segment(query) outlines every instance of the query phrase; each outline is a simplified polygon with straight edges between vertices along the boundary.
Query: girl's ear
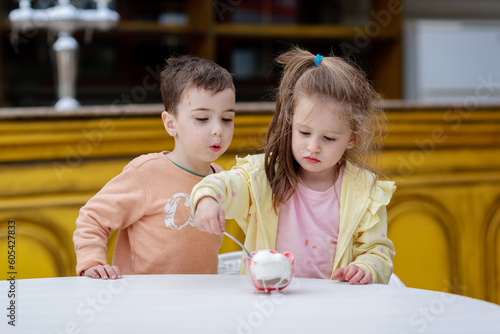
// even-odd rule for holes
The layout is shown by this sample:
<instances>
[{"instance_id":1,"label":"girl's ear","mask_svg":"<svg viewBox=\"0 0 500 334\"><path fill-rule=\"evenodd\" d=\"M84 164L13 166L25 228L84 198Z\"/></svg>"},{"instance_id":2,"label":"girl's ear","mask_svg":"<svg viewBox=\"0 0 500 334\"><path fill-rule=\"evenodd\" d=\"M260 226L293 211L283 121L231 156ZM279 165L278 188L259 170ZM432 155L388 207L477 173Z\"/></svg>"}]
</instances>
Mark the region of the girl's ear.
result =
<instances>
[{"instance_id":1,"label":"girl's ear","mask_svg":"<svg viewBox=\"0 0 500 334\"><path fill-rule=\"evenodd\" d=\"M167 133L173 137L177 136L176 125L176 120L174 116L169 112L165 111L163 111L161 115L165 129L166 129Z\"/></svg>"},{"instance_id":2,"label":"girl's ear","mask_svg":"<svg viewBox=\"0 0 500 334\"><path fill-rule=\"evenodd\" d=\"M350 149L354 147L356 143L356 135L353 133L351 133L351 137L347 144L346 149Z\"/></svg>"}]
</instances>

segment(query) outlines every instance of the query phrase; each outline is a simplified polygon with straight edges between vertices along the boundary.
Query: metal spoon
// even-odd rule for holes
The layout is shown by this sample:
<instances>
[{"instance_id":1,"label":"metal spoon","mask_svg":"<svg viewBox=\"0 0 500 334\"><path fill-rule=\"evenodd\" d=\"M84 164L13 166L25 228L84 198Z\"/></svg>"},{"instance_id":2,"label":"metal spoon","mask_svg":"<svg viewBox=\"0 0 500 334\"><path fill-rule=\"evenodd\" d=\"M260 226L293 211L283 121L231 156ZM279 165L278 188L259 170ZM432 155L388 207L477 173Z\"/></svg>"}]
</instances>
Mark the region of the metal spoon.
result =
<instances>
[{"instance_id":1,"label":"metal spoon","mask_svg":"<svg viewBox=\"0 0 500 334\"><path fill-rule=\"evenodd\" d=\"M225 231L222 233L231 239L239 245L246 253L248 257L248 258L252 258L252 255L240 241L230 234Z\"/></svg>"}]
</instances>

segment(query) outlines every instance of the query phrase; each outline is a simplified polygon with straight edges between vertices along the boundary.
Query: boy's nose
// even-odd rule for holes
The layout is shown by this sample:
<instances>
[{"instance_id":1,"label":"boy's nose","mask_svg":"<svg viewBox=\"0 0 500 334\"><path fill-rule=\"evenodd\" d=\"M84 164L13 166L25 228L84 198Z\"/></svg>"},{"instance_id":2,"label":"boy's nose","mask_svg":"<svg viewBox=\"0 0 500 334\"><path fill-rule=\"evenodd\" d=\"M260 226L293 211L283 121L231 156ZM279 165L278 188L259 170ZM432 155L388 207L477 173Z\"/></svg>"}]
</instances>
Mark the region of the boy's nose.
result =
<instances>
[{"instance_id":1,"label":"boy's nose","mask_svg":"<svg viewBox=\"0 0 500 334\"><path fill-rule=\"evenodd\" d=\"M214 125L212 129L212 135L217 136L222 136L222 127L218 123Z\"/></svg>"}]
</instances>

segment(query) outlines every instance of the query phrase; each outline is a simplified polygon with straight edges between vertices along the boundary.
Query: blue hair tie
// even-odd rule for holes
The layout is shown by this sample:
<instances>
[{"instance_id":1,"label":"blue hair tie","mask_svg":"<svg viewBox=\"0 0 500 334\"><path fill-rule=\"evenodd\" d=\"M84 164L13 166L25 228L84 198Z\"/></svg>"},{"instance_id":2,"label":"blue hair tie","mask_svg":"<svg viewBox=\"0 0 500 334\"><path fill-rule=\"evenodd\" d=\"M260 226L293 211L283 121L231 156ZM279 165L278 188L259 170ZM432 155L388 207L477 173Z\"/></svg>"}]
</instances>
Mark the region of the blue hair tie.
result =
<instances>
[{"instance_id":1,"label":"blue hair tie","mask_svg":"<svg viewBox=\"0 0 500 334\"><path fill-rule=\"evenodd\" d=\"M315 58L315 59L314 63L317 68L320 64L323 58L323 56L322 56L318 54L317 54Z\"/></svg>"}]
</instances>

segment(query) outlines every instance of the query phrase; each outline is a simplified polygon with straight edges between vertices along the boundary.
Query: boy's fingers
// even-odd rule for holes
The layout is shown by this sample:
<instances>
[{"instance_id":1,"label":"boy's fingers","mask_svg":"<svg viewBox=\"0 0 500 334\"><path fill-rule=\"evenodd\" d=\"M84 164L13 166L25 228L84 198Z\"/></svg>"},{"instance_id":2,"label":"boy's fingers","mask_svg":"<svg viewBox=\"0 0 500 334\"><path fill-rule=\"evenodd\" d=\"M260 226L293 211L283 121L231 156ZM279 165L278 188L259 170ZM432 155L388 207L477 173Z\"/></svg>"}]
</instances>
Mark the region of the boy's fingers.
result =
<instances>
[{"instance_id":1,"label":"boy's fingers","mask_svg":"<svg viewBox=\"0 0 500 334\"><path fill-rule=\"evenodd\" d=\"M111 278L113 279L122 278L121 272L117 266L110 266L108 263L104 266L100 265L92 267L86 270L84 274L86 276L97 279L99 278L106 279Z\"/></svg>"},{"instance_id":2,"label":"boy's fingers","mask_svg":"<svg viewBox=\"0 0 500 334\"><path fill-rule=\"evenodd\" d=\"M85 271L85 275L90 277L98 279L99 278L107 279L108 277L104 268L105 267L101 265L97 265L88 269Z\"/></svg>"},{"instance_id":3,"label":"boy's fingers","mask_svg":"<svg viewBox=\"0 0 500 334\"><path fill-rule=\"evenodd\" d=\"M103 279L107 279L109 278L107 273L104 267L103 266L99 266L96 268L98 273L101 276L99 277Z\"/></svg>"},{"instance_id":4,"label":"boy's fingers","mask_svg":"<svg viewBox=\"0 0 500 334\"><path fill-rule=\"evenodd\" d=\"M118 278L122 278L122 276L121 272L117 266L113 266L114 269L116 274L117 274Z\"/></svg>"},{"instance_id":5,"label":"boy's fingers","mask_svg":"<svg viewBox=\"0 0 500 334\"><path fill-rule=\"evenodd\" d=\"M93 267L88 269L87 269L84 274L86 276L93 278L99 278L99 274L97 273Z\"/></svg>"},{"instance_id":6,"label":"boy's fingers","mask_svg":"<svg viewBox=\"0 0 500 334\"><path fill-rule=\"evenodd\" d=\"M114 279L118 278L118 275L115 270L116 266L113 266L113 267L108 264L107 263L104 267L104 268L106 272L108 277L112 279Z\"/></svg>"}]
</instances>

